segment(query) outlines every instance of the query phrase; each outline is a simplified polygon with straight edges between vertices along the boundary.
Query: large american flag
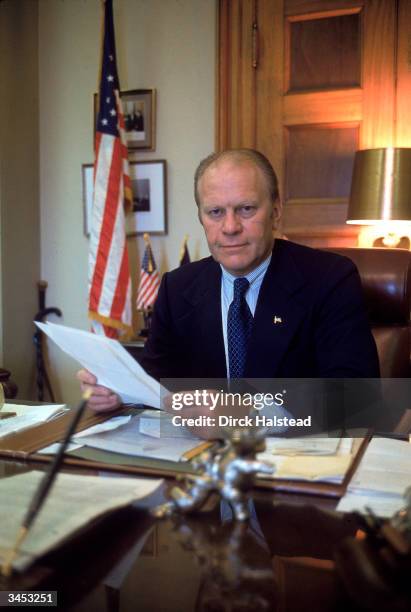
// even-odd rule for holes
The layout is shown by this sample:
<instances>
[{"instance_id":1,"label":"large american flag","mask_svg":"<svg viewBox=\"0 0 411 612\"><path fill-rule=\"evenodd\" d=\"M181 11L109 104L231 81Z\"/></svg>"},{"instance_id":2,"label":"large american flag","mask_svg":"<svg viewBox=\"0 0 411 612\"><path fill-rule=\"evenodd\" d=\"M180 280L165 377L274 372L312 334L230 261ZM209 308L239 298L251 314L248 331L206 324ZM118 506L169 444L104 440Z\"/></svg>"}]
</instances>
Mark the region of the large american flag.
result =
<instances>
[{"instance_id":1,"label":"large american flag","mask_svg":"<svg viewBox=\"0 0 411 612\"><path fill-rule=\"evenodd\" d=\"M129 174L123 115L120 98L116 59L112 0L105 0L104 31L101 78L99 93L99 108L97 117L94 174L94 192L89 253L89 314L94 332L115 338L131 334L131 286L125 227L125 204L132 201L131 184Z\"/></svg>"},{"instance_id":2,"label":"large american flag","mask_svg":"<svg viewBox=\"0 0 411 612\"><path fill-rule=\"evenodd\" d=\"M146 310L155 303L160 284L160 279L151 248L151 246L147 236L145 235L146 245L141 267L140 278L140 282L137 295L137 309L142 310Z\"/></svg>"}]
</instances>

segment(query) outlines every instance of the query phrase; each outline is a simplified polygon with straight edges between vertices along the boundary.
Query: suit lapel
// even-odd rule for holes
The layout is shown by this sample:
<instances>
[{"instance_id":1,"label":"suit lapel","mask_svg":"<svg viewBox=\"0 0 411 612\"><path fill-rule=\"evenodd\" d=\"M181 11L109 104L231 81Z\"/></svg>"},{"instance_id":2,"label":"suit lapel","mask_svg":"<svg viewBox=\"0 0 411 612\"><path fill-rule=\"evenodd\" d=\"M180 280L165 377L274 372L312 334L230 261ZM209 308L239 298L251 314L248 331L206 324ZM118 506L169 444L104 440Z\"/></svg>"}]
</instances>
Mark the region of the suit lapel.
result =
<instances>
[{"instance_id":1,"label":"suit lapel","mask_svg":"<svg viewBox=\"0 0 411 612\"><path fill-rule=\"evenodd\" d=\"M250 377L271 378L278 372L280 364L289 346L303 319L305 311L303 303L297 299L297 295L305 283L300 271L296 263L290 253L286 241L276 240L269 268L268 268L261 287L255 313L253 331L249 349L246 367L246 375Z\"/></svg>"},{"instance_id":2,"label":"suit lapel","mask_svg":"<svg viewBox=\"0 0 411 612\"><path fill-rule=\"evenodd\" d=\"M206 269L184 293L184 297L192 308L190 318L193 317L193 329L197 330L194 341L199 341L202 358L198 368L204 372L201 376L220 378L226 376L226 365L222 327L221 304L221 267L210 258L210 264Z\"/></svg>"}]
</instances>

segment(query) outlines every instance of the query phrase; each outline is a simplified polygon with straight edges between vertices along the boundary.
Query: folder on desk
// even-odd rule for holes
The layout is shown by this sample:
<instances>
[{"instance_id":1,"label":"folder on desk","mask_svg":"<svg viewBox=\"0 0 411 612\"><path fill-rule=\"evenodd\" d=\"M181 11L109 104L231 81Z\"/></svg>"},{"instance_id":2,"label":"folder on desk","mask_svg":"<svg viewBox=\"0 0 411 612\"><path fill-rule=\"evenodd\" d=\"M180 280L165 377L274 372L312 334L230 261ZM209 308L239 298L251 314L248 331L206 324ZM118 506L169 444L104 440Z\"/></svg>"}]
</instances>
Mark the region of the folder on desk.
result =
<instances>
[{"instance_id":1,"label":"folder on desk","mask_svg":"<svg viewBox=\"0 0 411 612\"><path fill-rule=\"evenodd\" d=\"M176 439L181 451L183 461L165 459L161 453L144 452L140 455L108 451L103 448L97 448L90 446L84 446L67 454L64 460L64 464L87 468L104 469L122 473L133 473L172 477L179 473L192 473L190 459L201 453L211 443L205 443L196 438L191 437L187 439ZM51 456L40 453L40 450L59 441L63 437L71 417L72 411L70 410L50 422L35 425L29 429L18 431L0 439L0 457L10 458L43 463L50 461ZM114 414L99 414L87 409L80 422L76 432L83 432L91 427L111 420ZM116 416L121 415L130 415L136 422L144 411L127 407L115 412ZM159 440L147 437L147 444L153 447L158 446ZM135 438L141 437L136 429ZM130 444L130 433L128 439Z\"/></svg>"},{"instance_id":2,"label":"folder on desk","mask_svg":"<svg viewBox=\"0 0 411 612\"><path fill-rule=\"evenodd\" d=\"M368 442L368 439L356 439L354 443L352 452L339 459L335 457L322 455L316 458L304 455L295 457L285 456L281 462L273 455L274 462L279 472L273 478L257 480L257 486L282 491L311 493L335 497L341 497L344 493L351 476ZM190 461L177 461L151 456L134 456L105 450L103 444L100 448L83 446L66 455L64 464L93 469L112 471L124 474L143 474L168 477L174 477L179 474L192 473L193 469ZM39 462L48 462L51 458L37 451L61 439L71 418L69 412L54 420L36 426L29 430L21 431L0 440L0 456ZM113 416L109 414L97 414L87 410L80 422L78 432L97 424L105 422ZM194 440L189 458L199 455L208 443L204 444ZM142 411L125 407L118 414L141 414ZM341 477L337 479L330 479L330 468L332 463L333 469L338 469ZM305 467L298 474L298 466ZM317 470L317 478L313 478L314 471ZM258 458L267 459L264 455Z\"/></svg>"}]
</instances>

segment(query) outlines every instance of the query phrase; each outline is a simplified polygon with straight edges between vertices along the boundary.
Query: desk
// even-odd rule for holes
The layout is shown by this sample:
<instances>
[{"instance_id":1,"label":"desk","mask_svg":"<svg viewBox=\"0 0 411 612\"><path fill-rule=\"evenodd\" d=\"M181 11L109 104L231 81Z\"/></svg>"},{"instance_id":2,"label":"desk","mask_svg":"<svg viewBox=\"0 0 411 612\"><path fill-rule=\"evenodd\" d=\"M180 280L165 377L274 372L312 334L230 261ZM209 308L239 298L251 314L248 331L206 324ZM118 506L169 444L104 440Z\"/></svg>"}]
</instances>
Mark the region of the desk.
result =
<instances>
[{"instance_id":1,"label":"desk","mask_svg":"<svg viewBox=\"0 0 411 612\"><path fill-rule=\"evenodd\" d=\"M56 552L49 554L36 564L23 580L14 584L13 589L58 590L59 609L77 612L126 612L133 610L140 612L188 612L200 610L285 610L290 611L311 610L353 610L334 568L333 553L343 538L354 533L356 527L351 517L331 512L336 502L331 499L260 492L256 493L254 504L262 534L256 533L257 525L254 521L248 529L228 523L222 524L219 506L213 513L175 523L170 520L156 523L143 511L131 507L115 513ZM27 470L30 466L5 461L0 463L0 475L9 475Z\"/></svg>"}]
</instances>

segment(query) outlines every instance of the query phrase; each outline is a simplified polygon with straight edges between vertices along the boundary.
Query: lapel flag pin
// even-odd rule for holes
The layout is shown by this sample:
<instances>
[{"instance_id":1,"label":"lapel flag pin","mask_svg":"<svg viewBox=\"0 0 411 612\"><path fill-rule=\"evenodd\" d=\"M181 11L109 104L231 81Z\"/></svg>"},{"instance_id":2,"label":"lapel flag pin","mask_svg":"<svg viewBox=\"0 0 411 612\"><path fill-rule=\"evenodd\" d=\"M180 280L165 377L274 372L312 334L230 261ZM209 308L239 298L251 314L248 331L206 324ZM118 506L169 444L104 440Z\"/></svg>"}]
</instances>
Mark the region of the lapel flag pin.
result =
<instances>
[{"instance_id":1,"label":"lapel flag pin","mask_svg":"<svg viewBox=\"0 0 411 612\"><path fill-rule=\"evenodd\" d=\"M280 323L280 325L283 321L282 322L282 317L276 316L275 314L273 321L274 324Z\"/></svg>"}]
</instances>

